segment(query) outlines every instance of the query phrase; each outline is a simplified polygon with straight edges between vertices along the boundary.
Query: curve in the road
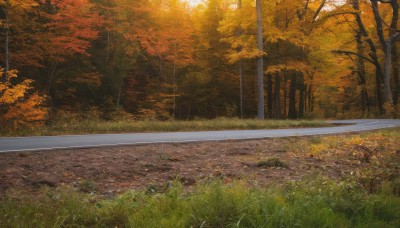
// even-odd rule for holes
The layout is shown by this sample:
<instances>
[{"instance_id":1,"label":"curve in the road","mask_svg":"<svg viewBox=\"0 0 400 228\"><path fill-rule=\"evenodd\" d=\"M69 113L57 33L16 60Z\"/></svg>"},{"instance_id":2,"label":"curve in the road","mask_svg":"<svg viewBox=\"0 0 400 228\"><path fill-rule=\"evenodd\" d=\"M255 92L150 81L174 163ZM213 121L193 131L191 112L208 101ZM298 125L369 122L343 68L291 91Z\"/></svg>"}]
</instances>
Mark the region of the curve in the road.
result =
<instances>
[{"instance_id":1,"label":"curve in the road","mask_svg":"<svg viewBox=\"0 0 400 228\"><path fill-rule=\"evenodd\" d=\"M313 128L284 129L264 130L236 130L214 131L184 132L152 133L109 134L80 135L62 136L48 136L26 137L0 137L0 152L38 151L41 150L66 149L71 148L85 148L124 145L132 145L158 143L174 143L229 140L254 139L282 137L320 135L357 132L380 129L400 126L400 120L392 120L377 119L373 120L353 120L331 121L329 123L342 124L351 124L333 127Z\"/></svg>"}]
</instances>

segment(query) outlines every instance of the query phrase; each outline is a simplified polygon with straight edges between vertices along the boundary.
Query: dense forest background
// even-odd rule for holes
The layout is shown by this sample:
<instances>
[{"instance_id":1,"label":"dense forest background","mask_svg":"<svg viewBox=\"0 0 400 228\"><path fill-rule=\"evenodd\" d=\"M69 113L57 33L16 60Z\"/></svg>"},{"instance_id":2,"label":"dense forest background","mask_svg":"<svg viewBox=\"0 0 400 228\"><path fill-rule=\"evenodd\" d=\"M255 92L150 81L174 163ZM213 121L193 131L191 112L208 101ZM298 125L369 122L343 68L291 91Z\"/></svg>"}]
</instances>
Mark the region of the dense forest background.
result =
<instances>
[{"instance_id":1,"label":"dense forest background","mask_svg":"<svg viewBox=\"0 0 400 228\"><path fill-rule=\"evenodd\" d=\"M265 114L267 118L302 118L309 117L332 118L347 118L370 117L385 115L392 116L396 113L400 89L399 76L398 16L399 2L395 0L260 0L262 10L263 50L257 48L257 23L256 0L205 0L199 5L178 0L0 0L1 30L0 40L2 53L0 58L2 77L0 85L0 120L4 126L9 125L15 126L33 122L51 121L61 115L77 114L87 118L98 118L110 119L129 116L139 119L184 119L226 117L254 118L257 114L257 57L264 60L264 72Z\"/></svg>"}]
</instances>

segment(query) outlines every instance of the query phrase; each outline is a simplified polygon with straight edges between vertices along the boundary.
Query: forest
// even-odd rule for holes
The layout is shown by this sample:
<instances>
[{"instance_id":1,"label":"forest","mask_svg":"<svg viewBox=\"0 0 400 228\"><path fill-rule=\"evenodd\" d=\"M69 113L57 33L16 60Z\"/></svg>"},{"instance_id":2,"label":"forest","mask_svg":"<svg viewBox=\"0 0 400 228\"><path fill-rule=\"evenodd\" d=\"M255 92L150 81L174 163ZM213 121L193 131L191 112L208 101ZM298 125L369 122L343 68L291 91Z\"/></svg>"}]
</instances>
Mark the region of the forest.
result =
<instances>
[{"instance_id":1,"label":"forest","mask_svg":"<svg viewBox=\"0 0 400 228\"><path fill-rule=\"evenodd\" d=\"M1 78L0 87L0 123L2 127L10 129L47 123L60 116L70 115L107 120L122 118L157 120L175 120L211 119L216 117L263 118L269 119L394 117L399 108L399 37L399 0L211 0L197 1L171 0L1 0L0 7Z\"/></svg>"}]
</instances>

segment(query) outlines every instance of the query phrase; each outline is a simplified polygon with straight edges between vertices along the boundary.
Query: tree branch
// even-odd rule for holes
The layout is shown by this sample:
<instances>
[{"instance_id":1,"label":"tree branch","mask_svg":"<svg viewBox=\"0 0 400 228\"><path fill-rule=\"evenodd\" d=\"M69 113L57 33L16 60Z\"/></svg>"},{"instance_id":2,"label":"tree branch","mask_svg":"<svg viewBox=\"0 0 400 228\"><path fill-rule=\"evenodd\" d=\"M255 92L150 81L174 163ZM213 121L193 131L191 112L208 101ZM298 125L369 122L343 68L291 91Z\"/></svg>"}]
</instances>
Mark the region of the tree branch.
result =
<instances>
[{"instance_id":1,"label":"tree branch","mask_svg":"<svg viewBox=\"0 0 400 228\"><path fill-rule=\"evenodd\" d=\"M319 7L315 13L313 17L313 21L315 21L321 11L325 5L326 1L327 0L323 0Z\"/></svg>"},{"instance_id":2,"label":"tree branch","mask_svg":"<svg viewBox=\"0 0 400 228\"><path fill-rule=\"evenodd\" d=\"M351 51L341 50L333 50L330 52L338 54L350 55L353 55L358 56L358 57L363 59L375 65L375 62L371 59L362 55L359 54Z\"/></svg>"}]
</instances>

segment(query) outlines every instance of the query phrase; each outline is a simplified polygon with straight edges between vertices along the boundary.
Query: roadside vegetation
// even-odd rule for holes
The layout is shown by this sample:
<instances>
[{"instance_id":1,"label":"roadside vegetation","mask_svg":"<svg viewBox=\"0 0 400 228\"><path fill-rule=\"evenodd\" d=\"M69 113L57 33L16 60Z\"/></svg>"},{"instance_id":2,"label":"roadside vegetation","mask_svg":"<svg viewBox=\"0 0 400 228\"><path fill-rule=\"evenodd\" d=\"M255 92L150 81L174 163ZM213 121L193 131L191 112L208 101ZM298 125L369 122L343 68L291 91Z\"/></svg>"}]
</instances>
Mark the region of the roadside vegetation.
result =
<instances>
[{"instance_id":1,"label":"roadside vegetation","mask_svg":"<svg viewBox=\"0 0 400 228\"><path fill-rule=\"evenodd\" d=\"M305 180L301 182L287 184L281 187L265 189L261 188L250 188L243 182L236 182L225 184L217 181L208 184L198 185L193 192L186 193L180 184L174 182L166 193L152 194L141 192L130 191L111 199L99 199L94 195L80 193L68 188L50 189L44 189L39 195L34 197L10 196L7 201L0 203L0 227L59 227L82 226L127 227L398 227L400 223L400 180L382 184L376 192L368 193L360 188L356 182L348 181L337 182L322 177L315 180Z\"/></svg>"},{"instance_id":2,"label":"roadside vegetation","mask_svg":"<svg viewBox=\"0 0 400 228\"><path fill-rule=\"evenodd\" d=\"M280 156L262 159L253 165L254 172L263 169L264 176L277 171L282 172L282 178L272 180L266 185L261 183L261 177L257 175L232 179L224 174L197 180L196 184L188 185L178 177L173 181L162 183L157 187L150 185L140 189L117 192L111 195L102 193L96 188L97 183L81 180L79 186L65 184L54 187L45 186L37 191L9 189L0 201L0 227L73 227L78 226L101 227L399 227L400 223L400 149L400 128L396 128L358 134L352 134L332 136L320 136L280 139L286 149L276 153ZM303 175L298 179L284 180L290 172L305 172L311 164L314 171ZM266 156L261 147L256 152L261 158ZM220 170L219 174L223 174L225 170ZM337 169L342 170L338 176Z\"/></svg>"},{"instance_id":3,"label":"roadside vegetation","mask_svg":"<svg viewBox=\"0 0 400 228\"><path fill-rule=\"evenodd\" d=\"M220 118L208 120L169 120L165 121L153 120L134 120L127 118L121 118L118 120L113 120L107 121L95 118L80 118L73 116L66 117L57 119L43 126L29 127L19 129L12 131L5 130L5 131L0 130L0 136L31 136L54 135L86 134L105 133L121 133L144 132L162 132L185 131L220 130L249 129L267 129L290 128L315 127L328 126L329 124L321 120L263 120L249 119L227 118Z\"/></svg>"}]
</instances>

